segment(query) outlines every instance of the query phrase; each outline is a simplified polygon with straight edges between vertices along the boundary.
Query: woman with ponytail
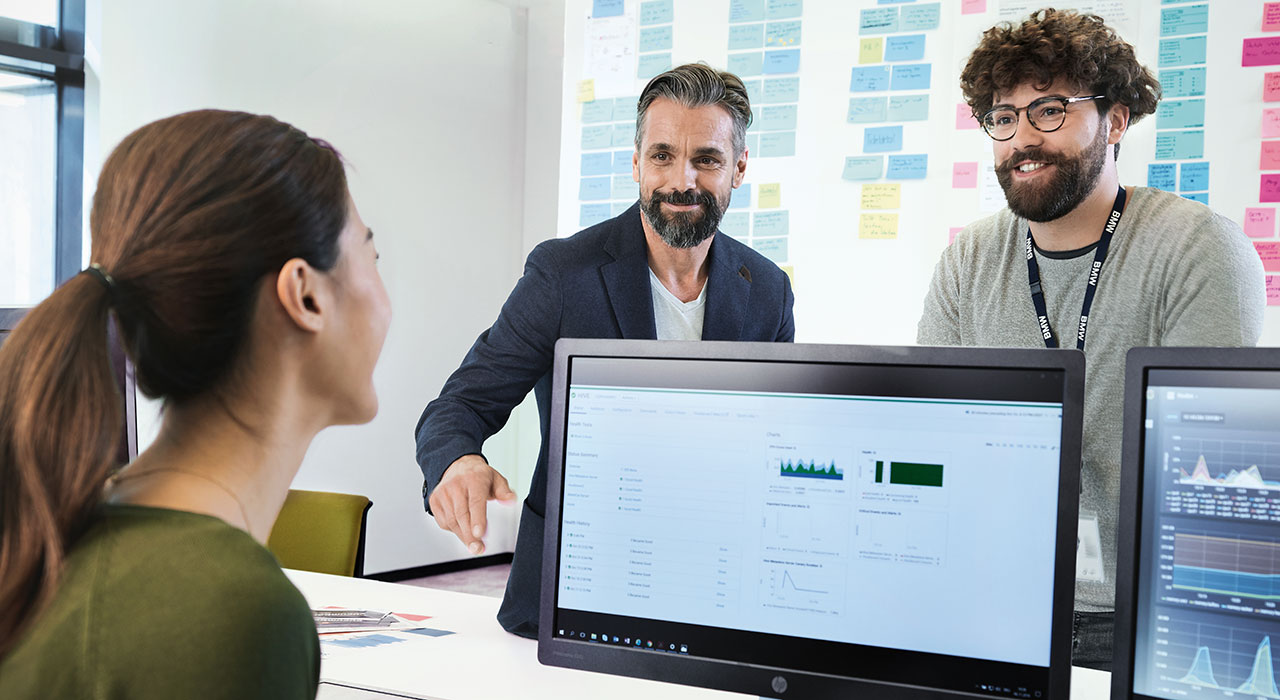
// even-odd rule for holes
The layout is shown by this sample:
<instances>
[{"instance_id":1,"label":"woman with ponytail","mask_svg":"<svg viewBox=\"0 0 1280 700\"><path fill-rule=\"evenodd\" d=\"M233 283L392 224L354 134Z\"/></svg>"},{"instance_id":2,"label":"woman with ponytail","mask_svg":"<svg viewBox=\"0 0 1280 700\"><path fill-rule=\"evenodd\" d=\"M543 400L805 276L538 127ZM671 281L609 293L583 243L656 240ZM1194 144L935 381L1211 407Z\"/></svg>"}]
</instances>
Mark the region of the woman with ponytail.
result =
<instances>
[{"instance_id":1,"label":"woman with ponytail","mask_svg":"<svg viewBox=\"0 0 1280 700\"><path fill-rule=\"evenodd\" d=\"M342 160L329 145L270 117L219 111L183 113L145 126L125 138L104 164L91 212L92 265L30 311L0 348L0 698L313 698L319 676L318 642L307 604L263 546L311 439L325 426L368 422L377 410L372 374L390 320L389 302L376 269L372 236L350 200ZM108 324L116 324L144 394L164 401L162 428L153 444L129 466L115 464L122 414L107 347Z\"/></svg>"}]
</instances>

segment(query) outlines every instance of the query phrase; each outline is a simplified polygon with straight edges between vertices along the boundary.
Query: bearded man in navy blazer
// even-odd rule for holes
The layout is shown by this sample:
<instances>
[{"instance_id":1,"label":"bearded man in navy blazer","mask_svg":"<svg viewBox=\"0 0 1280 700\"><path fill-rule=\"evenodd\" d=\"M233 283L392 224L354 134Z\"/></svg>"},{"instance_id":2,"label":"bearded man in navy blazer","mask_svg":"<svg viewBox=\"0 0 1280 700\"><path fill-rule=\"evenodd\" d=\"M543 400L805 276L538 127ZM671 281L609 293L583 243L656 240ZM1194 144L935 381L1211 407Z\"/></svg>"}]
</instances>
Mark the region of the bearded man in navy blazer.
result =
<instances>
[{"instance_id":1,"label":"bearded man in navy blazer","mask_svg":"<svg viewBox=\"0 0 1280 700\"><path fill-rule=\"evenodd\" d=\"M738 77L698 63L677 67L651 80L638 100L633 176L639 184L640 200L621 215L566 238L542 242L528 255L524 272L493 325L482 333L436 399L427 406L416 428L417 459L424 474L424 498L439 527L454 532L473 554L483 553L487 500L514 500L509 484L481 455L482 443L504 425L513 409L533 389L541 417L542 445L521 518L512 568L498 619L507 631L526 637L537 637L545 502L550 386L554 344L561 337L792 342L794 336L793 297L788 278L775 264L732 237L715 234L733 189L742 184L747 163L744 135L752 117L745 87Z\"/></svg>"}]
</instances>

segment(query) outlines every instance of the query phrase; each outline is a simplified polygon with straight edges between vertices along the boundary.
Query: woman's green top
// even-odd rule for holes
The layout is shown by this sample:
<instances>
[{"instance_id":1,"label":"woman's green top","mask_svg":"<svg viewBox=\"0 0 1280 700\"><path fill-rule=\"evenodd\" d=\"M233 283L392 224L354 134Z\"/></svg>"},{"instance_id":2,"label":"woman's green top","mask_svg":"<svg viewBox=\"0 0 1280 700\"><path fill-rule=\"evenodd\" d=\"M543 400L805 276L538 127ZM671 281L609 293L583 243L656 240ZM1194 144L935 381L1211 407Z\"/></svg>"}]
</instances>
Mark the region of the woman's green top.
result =
<instances>
[{"instance_id":1,"label":"woman's green top","mask_svg":"<svg viewBox=\"0 0 1280 700\"><path fill-rule=\"evenodd\" d=\"M320 664L317 632L306 600L285 576L271 553L245 532L211 516L160 508L106 504L92 525L69 552L63 576L51 603L29 626L23 638L0 663L0 698L171 699L177 698L288 699L315 698Z\"/></svg>"}]
</instances>

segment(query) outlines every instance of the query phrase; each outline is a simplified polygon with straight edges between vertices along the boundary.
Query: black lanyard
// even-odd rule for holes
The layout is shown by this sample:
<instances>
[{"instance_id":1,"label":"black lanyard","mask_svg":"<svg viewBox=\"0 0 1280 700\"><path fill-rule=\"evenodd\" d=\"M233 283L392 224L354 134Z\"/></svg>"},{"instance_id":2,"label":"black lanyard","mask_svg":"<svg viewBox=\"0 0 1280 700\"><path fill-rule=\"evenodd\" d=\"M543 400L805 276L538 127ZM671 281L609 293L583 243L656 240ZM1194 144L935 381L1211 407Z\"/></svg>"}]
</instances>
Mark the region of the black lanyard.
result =
<instances>
[{"instance_id":1,"label":"black lanyard","mask_svg":"<svg viewBox=\"0 0 1280 700\"><path fill-rule=\"evenodd\" d=\"M1089 273L1089 277L1082 307L1077 337L1077 349L1084 351L1089 315L1096 291L1101 270L1107 256L1111 240L1121 218L1126 196L1125 190L1121 186L1114 201L1111 213L1103 229ZM1060 347L1049 322L1046 303L1041 284L1039 269L1034 253L1035 247L1029 226L1026 238L1026 254L1031 295L1037 317L1037 322L1047 348L1054 349Z\"/></svg>"}]
</instances>

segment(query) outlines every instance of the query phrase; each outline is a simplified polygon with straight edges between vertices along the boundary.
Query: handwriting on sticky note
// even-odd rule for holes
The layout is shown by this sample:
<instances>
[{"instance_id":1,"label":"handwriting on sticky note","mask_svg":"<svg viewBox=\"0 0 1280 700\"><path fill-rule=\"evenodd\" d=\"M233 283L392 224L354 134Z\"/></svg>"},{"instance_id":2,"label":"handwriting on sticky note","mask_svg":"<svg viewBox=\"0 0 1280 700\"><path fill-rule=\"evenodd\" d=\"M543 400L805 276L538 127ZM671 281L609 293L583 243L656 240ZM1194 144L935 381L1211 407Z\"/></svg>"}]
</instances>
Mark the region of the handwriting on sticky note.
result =
<instances>
[{"instance_id":1,"label":"handwriting on sticky note","mask_svg":"<svg viewBox=\"0 0 1280 700\"><path fill-rule=\"evenodd\" d=\"M1263 86L1263 99L1267 102L1273 102L1280 101L1280 72L1269 72L1264 75Z\"/></svg>"},{"instance_id":2,"label":"handwriting on sticky note","mask_svg":"<svg viewBox=\"0 0 1280 700\"><path fill-rule=\"evenodd\" d=\"M1255 238L1272 238L1275 233L1275 223L1276 209L1272 207L1250 207L1245 209L1244 225L1243 229L1247 236Z\"/></svg>"},{"instance_id":3,"label":"handwriting on sticky note","mask_svg":"<svg viewBox=\"0 0 1280 700\"><path fill-rule=\"evenodd\" d=\"M1263 109L1261 134L1263 138L1269 138L1280 137L1280 108Z\"/></svg>"},{"instance_id":4,"label":"handwriting on sticky note","mask_svg":"<svg viewBox=\"0 0 1280 700\"><path fill-rule=\"evenodd\" d=\"M1272 32L1276 31L1280 31L1280 2L1268 2L1263 5L1263 10L1262 31Z\"/></svg>"},{"instance_id":5,"label":"handwriting on sticky note","mask_svg":"<svg viewBox=\"0 0 1280 700\"><path fill-rule=\"evenodd\" d=\"M1280 174L1261 174L1259 202L1280 202Z\"/></svg>"},{"instance_id":6,"label":"handwriting on sticky note","mask_svg":"<svg viewBox=\"0 0 1280 700\"><path fill-rule=\"evenodd\" d=\"M956 130L968 130L979 129L980 125L973 115L971 108L966 104L962 103L957 105L956 110Z\"/></svg>"},{"instance_id":7,"label":"handwriting on sticky note","mask_svg":"<svg viewBox=\"0 0 1280 700\"><path fill-rule=\"evenodd\" d=\"M588 79L580 80L577 85L577 101L581 103L584 102L590 102L595 99L594 92L594 79Z\"/></svg>"},{"instance_id":8,"label":"handwriting on sticky note","mask_svg":"<svg viewBox=\"0 0 1280 700\"><path fill-rule=\"evenodd\" d=\"M1280 64L1280 37L1244 38L1242 52L1242 67L1277 65Z\"/></svg>"},{"instance_id":9,"label":"handwriting on sticky note","mask_svg":"<svg viewBox=\"0 0 1280 700\"><path fill-rule=\"evenodd\" d=\"M961 14L976 14L985 13L987 8L987 0L961 0Z\"/></svg>"},{"instance_id":10,"label":"handwriting on sticky note","mask_svg":"<svg viewBox=\"0 0 1280 700\"><path fill-rule=\"evenodd\" d=\"M1165 191L1172 192L1176 190L1177 170L1177 163L1152 163L1148 165L1148 171L1147 186L1153 188L1160 189Z\"/></svg>"},{"instance_id":11,"label":"handwriting on sticky note","mask_svg":"<svg viewBox=\"0 0 1280 700\"><path fill-rule=\"evenodd\" d=\"M1260 170L1280 170L1280 141L1263 141L1261 145Z\"/></svg>"},{"instance_id":12,"label":"handwriting on sticky note","mask_svg":"<svg viewBox=\"0 0 1280 700\"><path fill-rule=\"evenodd\" d=\"M864 153L878 153L902 150L903 141L903 126L887 126L885 127L869 127L865 129L863 149Z\"/></svg>"},{"instance_id":13,"label":"handwriting on sticky note","mask_svg":"<svg viewBox=\"0 0 1280 700\"><path fill-rule=\"evenodd\" d=\"M896 239L898 234L898 214L876 213L862 213L859 219L859 239Z\"/></svg>"},{"instance_id":14,"label":"handwriting on sticky note","mask_svg":"<svg viewBox=\"0 0 1280 700\"><path fill-rule=\"evenodd\" d=\"M1266 287L1267 301L1268 305L1280 305L1280 276L1274 275L1266 275Z\"/></svg>"},{"instance_id":15,"label":"handwriting on sticky note","mask_svg":"<svg viewBox=\"0 0 1280 700\"><path fill-rule=\"evenodd\" d=\"M893 209L899 209L901 198L901 184L895 183L891 184L868 184L862 185L861 198L861 208L870 210Z\"/></svg>"},{"instance_id":16,"label":"handwriting on sticky note","mask_svg":"<svg viewBox=\"0 0 1280 700\"><path fill-rule=\"evenodd\" d=\"M977 188L978 166L978 162L956 162L953 166L953 176L952 187L958 189Z\"/></svg>"},{"instance_id":17,"label":"handwriting on sticky note","mask_svg":"<svg viewBox=\"0 0 1280 700\"><path fill-rule=\"evenodd\" d=\"M1280 241L1272 242L1254 242L1254 245L1263 263L1264 270L1271 272L1280 272Z\"/></svg>"},{"instance_id":18,"label":"handwriting on sticky note","mask_svg":"<svg viewBox=\"0 0 1280 700\"><path fill-rule=\"evenodd\" d=\"M841 179L855 181L878 180L884 175L885 157L881 156L854 156L846 157Z\"/></svg>"},{"instance_id":19,"label":"handwriting on sticky note","mask_svg":"<svg viewBox=\"0 0 1280 700\"><path fill-rule=\"evenodd\" d=\"M860 40L859 47L859 64L879 63L883 60L884 52L884 37L868 37Z\"/></svg>"},{"instance_id":20,"label":"handwriting on sticky note","mask_svg":"<svg viewBox=\"0 0 1280 700\"><path fill-rule=\"evenodd\" d=\"M757 206L762 209L769 208L778 208L781 204L781 183L773 183L771 184L760 184L758 191L758 201Z\"/></svg>"}]
</instances>

